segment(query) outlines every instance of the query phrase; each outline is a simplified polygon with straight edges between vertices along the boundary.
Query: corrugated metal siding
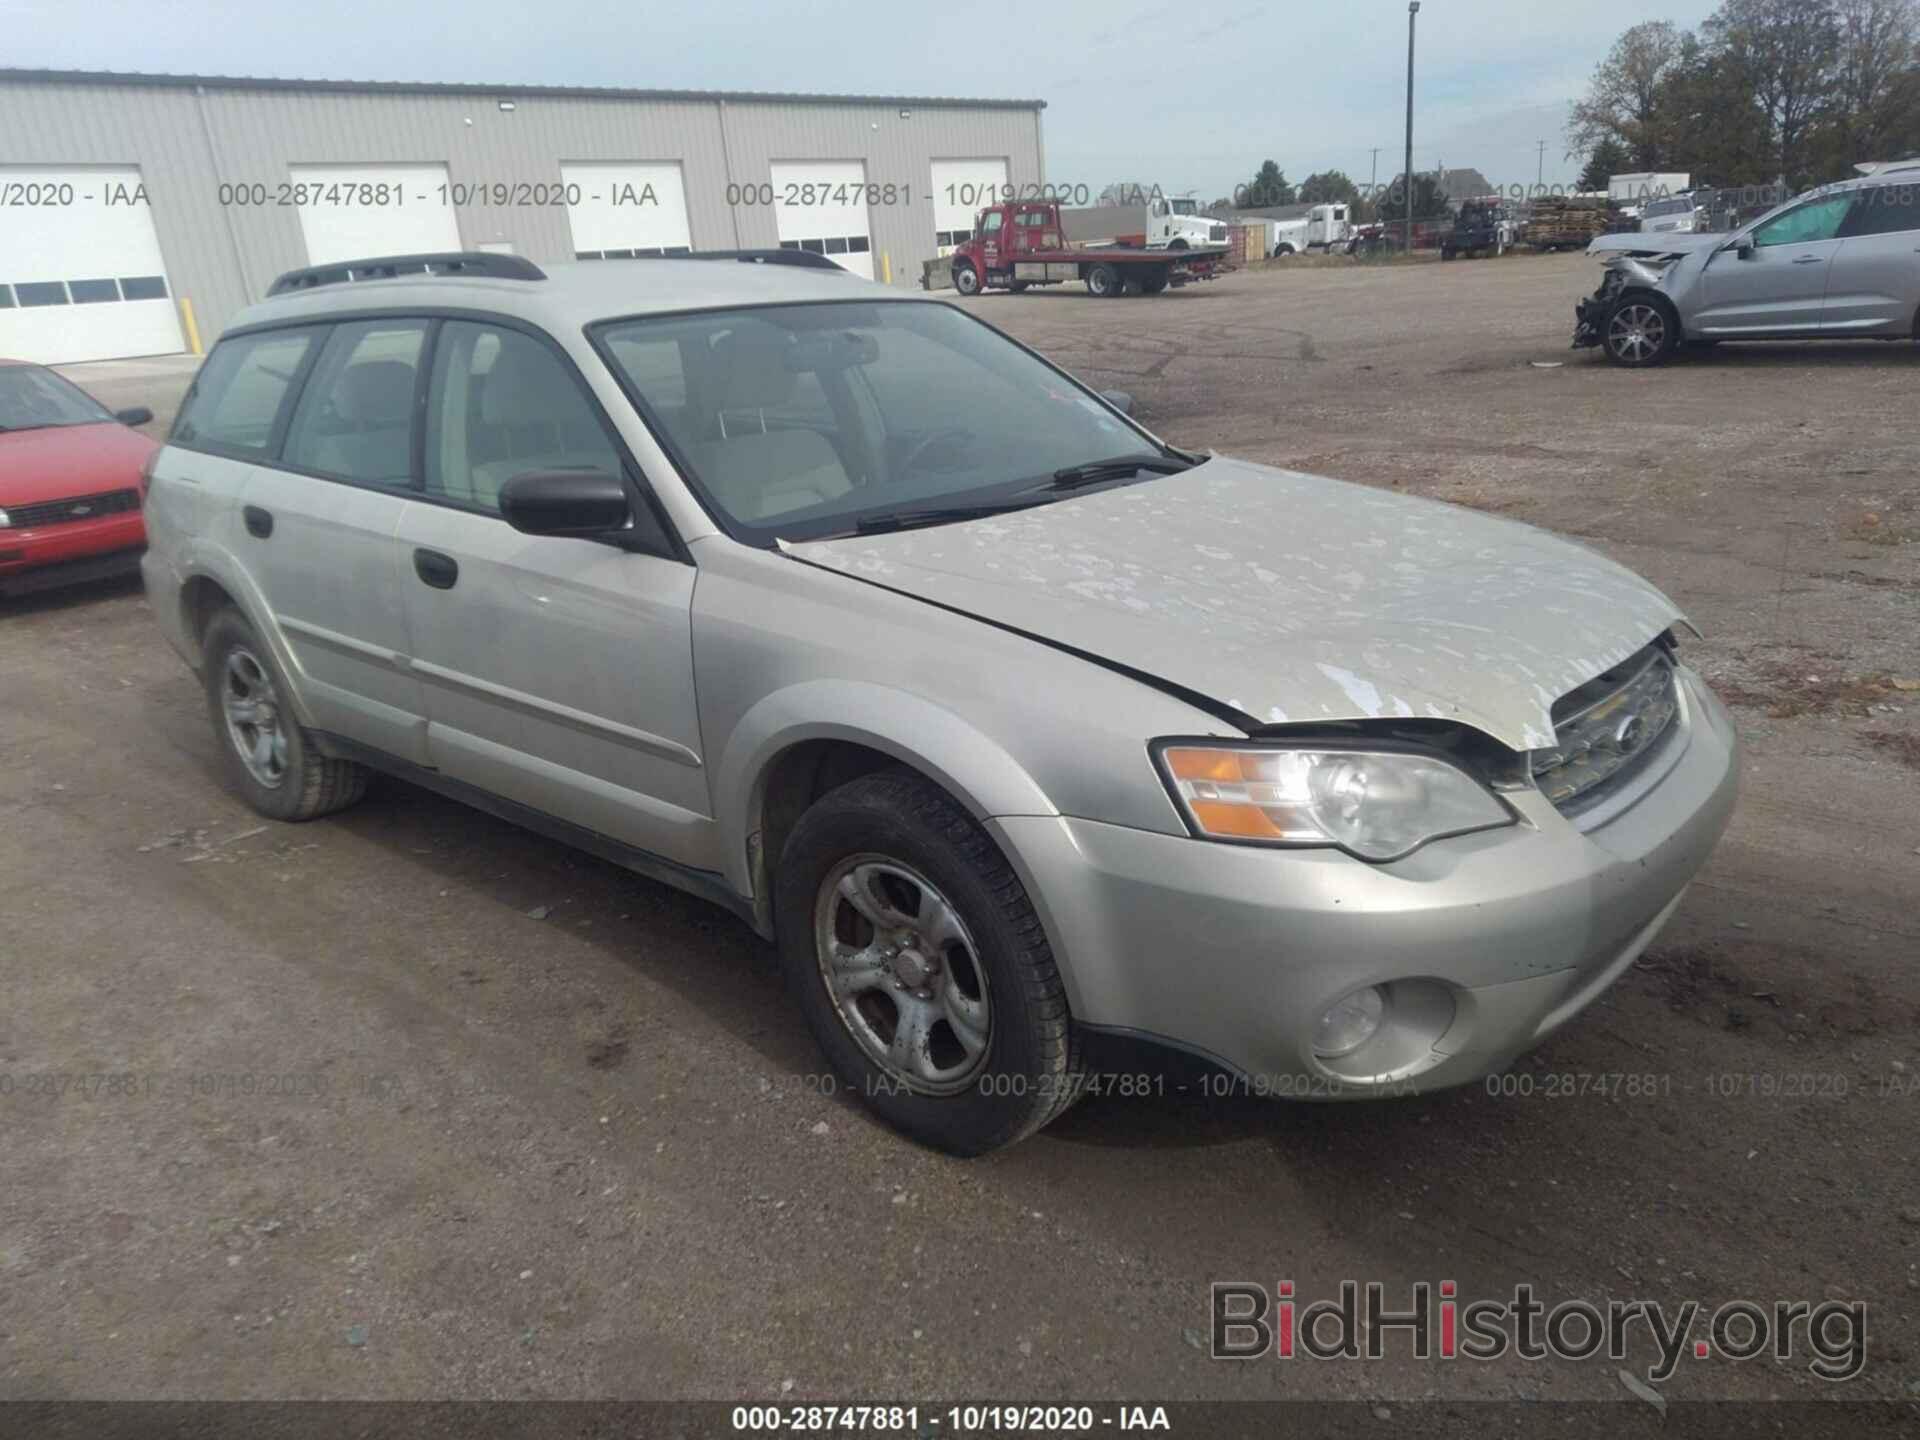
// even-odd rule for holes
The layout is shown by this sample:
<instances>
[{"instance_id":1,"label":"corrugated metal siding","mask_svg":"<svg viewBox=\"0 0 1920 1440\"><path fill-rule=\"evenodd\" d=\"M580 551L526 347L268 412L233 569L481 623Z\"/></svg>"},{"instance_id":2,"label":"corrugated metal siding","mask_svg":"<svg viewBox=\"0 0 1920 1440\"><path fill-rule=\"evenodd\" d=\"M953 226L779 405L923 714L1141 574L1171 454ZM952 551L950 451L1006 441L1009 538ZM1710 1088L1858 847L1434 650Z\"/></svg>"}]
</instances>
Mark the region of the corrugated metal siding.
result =
<instances>
[{"instance_id":1,"label":"corrugated metal siding","mask_svg":"<svg viewBox=\"0 0 1920 1440\"><path fill-rule=\"evenodd\" d=\"M296 164L445 163L454 182L557 182L566 161L677 160L683 165L690 228L696 249L777 245L775 212L759 203L728 204L728 185L766 182L775 160L863 159L870 184L902 186L899 202L869 207L874 250L890 259L896 284L917 283L922 261L935 255L930 163L936 158L1005 156L1014 185L1042 184L1040 110L954 106L911 108L871 103L753 103L720 99L648 100L541 96L504 88L490 95L30 81L0 77L0 163L140 165L175 294L191 298L208 340L279 274L307 263L298 215L291 207L220 205L222 183L278 186ZM570 259L573 249L564 206L515 208L475 204L457 213L464 245L505 240L536 262Z\"/></svg>"}]
</instances>

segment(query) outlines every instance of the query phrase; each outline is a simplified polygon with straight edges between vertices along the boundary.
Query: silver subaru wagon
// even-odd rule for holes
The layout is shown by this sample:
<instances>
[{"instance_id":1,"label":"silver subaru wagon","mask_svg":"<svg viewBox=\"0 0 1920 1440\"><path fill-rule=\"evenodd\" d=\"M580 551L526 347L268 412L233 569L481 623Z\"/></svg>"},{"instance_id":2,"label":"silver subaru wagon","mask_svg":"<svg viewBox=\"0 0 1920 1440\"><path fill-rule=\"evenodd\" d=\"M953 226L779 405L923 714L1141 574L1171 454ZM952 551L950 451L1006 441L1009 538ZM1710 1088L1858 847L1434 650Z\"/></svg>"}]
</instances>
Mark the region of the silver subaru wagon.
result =
<instances>
[{"instance_id":1,"label":"silver subaru wagon","mask_svg":"<svg viewBox=\"0 0 1920 1440\"><path fill-rule=\"evenodd\" d=\"M232 781L265 816L304 821L354 802L376 770L437 790L723 904L777 945L795 1001L838 1076L908 1136L960 1154L1022 1139L1099 1085L1101 1055L1179 1052L1266 1095L1375 1097L1473 1081L1533 1046L1601 994L1655 937L1723 831L1735 800L1736 741L1727 713L1677 654L1684 619L1663 593L1587 549L1514 523L1419 499L1173 448L1099 394L960 308L862 282L801 253L553 266L492 255L408 257L290 273L226 333L205 363L151 472L146 580L160 626L198 674Z\"/></svg>"}]
</instances>

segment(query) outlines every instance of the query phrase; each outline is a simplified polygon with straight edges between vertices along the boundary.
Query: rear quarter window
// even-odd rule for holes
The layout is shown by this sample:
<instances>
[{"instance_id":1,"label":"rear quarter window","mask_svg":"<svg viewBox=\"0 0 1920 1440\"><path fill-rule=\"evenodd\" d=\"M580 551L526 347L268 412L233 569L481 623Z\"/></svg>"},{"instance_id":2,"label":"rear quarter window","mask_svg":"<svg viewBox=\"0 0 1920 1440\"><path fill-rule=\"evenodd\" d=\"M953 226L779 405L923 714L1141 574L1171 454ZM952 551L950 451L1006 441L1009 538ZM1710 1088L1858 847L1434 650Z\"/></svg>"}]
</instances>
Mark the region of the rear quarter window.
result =
<instances>
[{"instance_id":1,"label":"rear quarter window","mask_svg":"<svg viewBox=\"0 0 1920 1440\"><path fill-rule=\"evenodd\" d=\"M294 384L305 366L321 330L311 328L265 332L224 339L215 348L192 387L169 438L171 443L193 448L263 457L271 452Z\"/></svg>"}]
</instances>

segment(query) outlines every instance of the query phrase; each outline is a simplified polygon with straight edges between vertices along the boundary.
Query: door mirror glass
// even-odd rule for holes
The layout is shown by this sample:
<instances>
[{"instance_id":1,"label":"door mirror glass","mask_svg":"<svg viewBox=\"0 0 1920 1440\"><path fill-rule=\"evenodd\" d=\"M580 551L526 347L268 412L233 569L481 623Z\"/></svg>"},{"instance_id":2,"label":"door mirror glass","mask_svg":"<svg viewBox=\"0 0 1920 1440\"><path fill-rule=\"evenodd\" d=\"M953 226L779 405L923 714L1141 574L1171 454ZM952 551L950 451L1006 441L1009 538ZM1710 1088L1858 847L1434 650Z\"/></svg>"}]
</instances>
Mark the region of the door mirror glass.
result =
<instances>
[{"instance_id":1,"label":"door mirror glass","mask_svg":"<svg viewBox=\"0 0 1920 1440\"><path fill-rule=\"evenodd\" d=\"M600 471L536 471L517 475L505 482L499 493L500 512L514 529L532 535L562 537L603 538L628 529L632 523L632 510L627 490L620 476Z\"/></svg>"}]
</instances>

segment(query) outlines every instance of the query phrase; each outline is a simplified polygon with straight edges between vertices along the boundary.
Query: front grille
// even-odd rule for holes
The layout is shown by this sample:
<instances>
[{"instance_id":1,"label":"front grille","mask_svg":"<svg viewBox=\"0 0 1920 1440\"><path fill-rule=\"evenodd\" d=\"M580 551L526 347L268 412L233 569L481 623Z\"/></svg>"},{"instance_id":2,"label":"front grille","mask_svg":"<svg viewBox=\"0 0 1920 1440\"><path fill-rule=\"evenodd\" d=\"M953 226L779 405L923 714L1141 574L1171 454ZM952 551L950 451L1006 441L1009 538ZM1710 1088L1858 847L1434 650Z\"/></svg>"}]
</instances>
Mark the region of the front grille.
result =
<instances>
[{"instance_id":1,"label":"front grille","mask_svg":"<svg viewBox=\"0 0 1920 1440\"><path fill-rule=\"evenodd\" d=\"M1535 783L1551 802L1563 809L1597 798L1606 789L1623 782L1653 753L1676 719L1679 707L1673 663L1659 647L1649 647L1558 701L1553 710L1556 743L1550 748L1533 751L1530 760Z\"/></svg>"},{"instance_id":2,"label":"front grille","mask_svg":"<svg viewBox=\"0 0 1920 1440\"><path fill-rule=\"evenodd\" d=\"M1228 231L1226 225L1217 225L1210 228L1210 240L1214 242L1225 242L1228 238Z\"/></svg>"},{"instance_id":3,"label":"front grille","mask_svg":"<svg viewBox=\"0 0 1920 1440\"><path fill-rule=\"evenodd\" d=\"M137 490L130 489L20 506L6 507L10 528L22 529L88 520L140 509L140 496Z\"/></svg>"}]
</instances>

